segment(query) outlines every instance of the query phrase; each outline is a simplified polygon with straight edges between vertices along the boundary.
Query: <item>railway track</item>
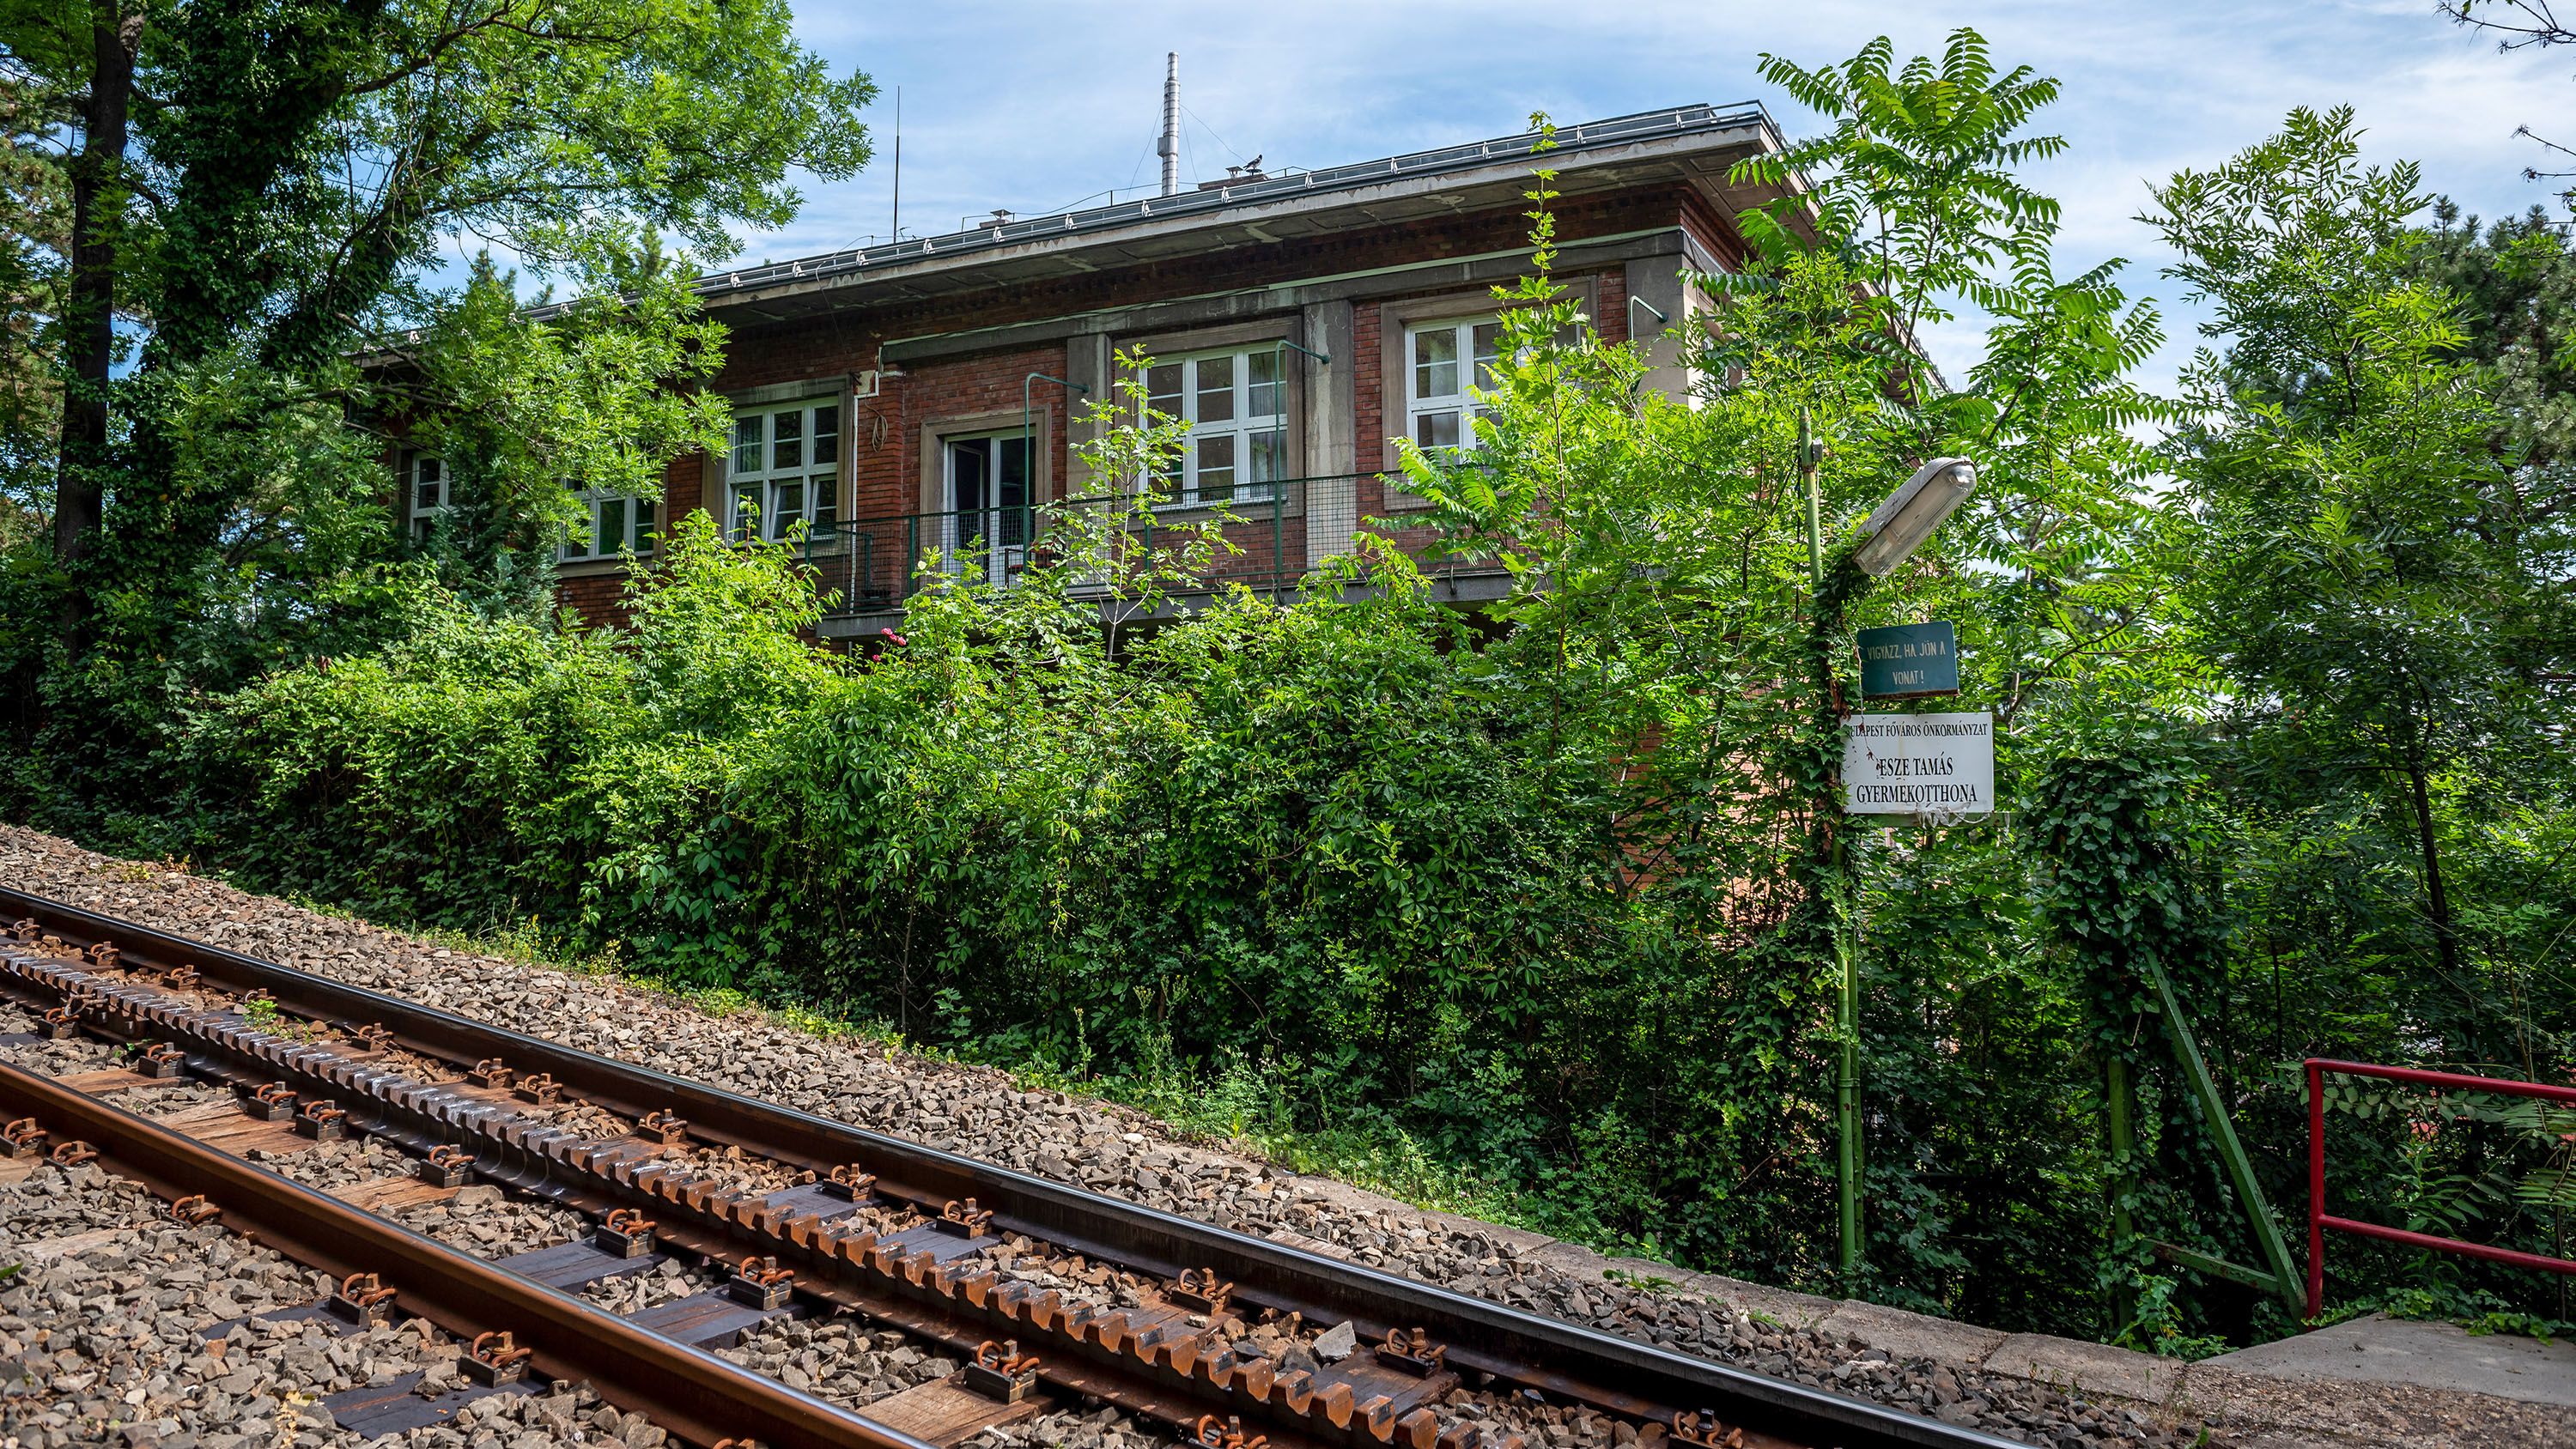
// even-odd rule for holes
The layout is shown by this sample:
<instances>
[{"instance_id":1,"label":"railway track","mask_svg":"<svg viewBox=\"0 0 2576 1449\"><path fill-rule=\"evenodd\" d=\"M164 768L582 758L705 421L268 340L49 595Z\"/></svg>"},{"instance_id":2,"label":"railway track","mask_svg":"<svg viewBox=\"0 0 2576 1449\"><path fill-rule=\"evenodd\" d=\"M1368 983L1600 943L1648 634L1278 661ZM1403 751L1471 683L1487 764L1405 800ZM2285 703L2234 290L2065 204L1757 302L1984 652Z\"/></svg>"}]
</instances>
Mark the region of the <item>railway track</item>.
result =
<instances>
[{"instance_id":1,"label":"railway track","mask_svg":"<svg viewBox=\"0 0 2576 1449\"><path fill-rule=\"evenodd\" d=\"M274 1248L342 1277L373 1273L397 1307L466 1338L505 1331L547 1374L588 1381L607 1399L697 1444L946 1446L1055 1404L1105 1402L1206 1449L1402 1446L1406 1449L1523 1449L1549 1415L1585 1409L1622 1421L1645 1449L2000 1447L1991 1435L1680 1355L805 1114L22 893L0 890L0 991L43 1013L44 1032L90 1036L126 1048L127 1066L62 1082L0 1068L0 1106L59 1143L78 1140L171 1199L200 1198ZM103 1100L181 1078L227 1086L268 1145L367 1135L414 1158L416 1181L368 1195L381 1207L488 1184L585 1215L590 1238L494 1262L463 1255ZM715 1351L785 1318L840 1315L907 1334L968 1367L852 1413L737 1366ZM578 1289L672 1259L716 1272L722 1285L623 1319L578 1296ZM756 1165L769 1187L709 1169L717 1158Z\"/></svg>"}]
</instances>

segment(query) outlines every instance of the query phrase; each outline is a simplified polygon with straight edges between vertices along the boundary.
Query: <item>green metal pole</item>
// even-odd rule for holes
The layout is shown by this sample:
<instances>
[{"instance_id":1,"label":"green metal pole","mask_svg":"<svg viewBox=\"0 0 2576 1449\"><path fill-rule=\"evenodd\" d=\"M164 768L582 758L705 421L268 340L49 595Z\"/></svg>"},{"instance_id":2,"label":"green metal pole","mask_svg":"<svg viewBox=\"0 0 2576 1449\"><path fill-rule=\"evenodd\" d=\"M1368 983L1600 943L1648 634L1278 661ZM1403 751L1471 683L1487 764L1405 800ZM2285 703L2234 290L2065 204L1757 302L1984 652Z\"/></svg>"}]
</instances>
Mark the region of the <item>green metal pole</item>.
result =
<instances>
[{"instance_id":1,"label":"green metal pole","mask_svg":"<svg viewBox=\"0 0 2576 1449\"><path fill-rule=\"evenodd\" d=\"M1839 915L1849 893L1844 840L1839 820L1829 824L1826 927L1834 948L1838 970L1836 1110L1839 1267L1846 1283L1856 1275L1862 1262L1862 1180L1858 1037L1860 1011L1857 945L1846 931ZM1806 494L1807 534L1816 612L1813 623L1819 648L1835 622L1824 617L1825 566L1821 534L1820 448L1815 441L1810 413L1799 410L1798 463ZM1841 784L1838 761L1828 779L1827 799L1818 802L1821 809L1840 811ZM1830 699L1819 702L1819 708L1829 708Z\"/></svg>"},{"instance_id":2,"label":"green metal pole","mask_svg":"<svg viewBox=\"0 0 2576 1449\"><path fill-rule=\"evenodd\" d=\"M2201 1113L2219 1148L2222 1166L2273 1278L2275 1289L2295 1317L2304 1313L2305 1276L2290 1257L2286 1243L2241 1142L2234 1129L2231 1116L2198 1045L2170 979L2158 962L2149 958L2143 963L2154 985L2170 1039Z\"/></svg>"},{"instance_id":3,"label":"green metal pole","mask_svg":"<svg viewBox=\"0 0 2576 1449\"><path fill-rule=\"evenodd\" d=\"M1798 450L1799 468L1806 492L1807 536L1811 566L1811 582L1820 592L1825 578L1821 539L1820 452L1814 440L1810 414L1803 408L1799 412Z\"/></svg>"},{"instance_id":4,"label":"green metal pole","mask_svg":"<svg viewBox=\"0 0 2576 1449\"><path fill-rule=\"evenodd\" d=\"M2113 1256L2122 1265L2123 1277L2112 1287L2112 1333L2123 1331L2134 1318L2135 1306L2125 1275L2125 1267L2134 1235L2131 1205L2134 1183L2134 1090L2127 1061L2115 1048L2104 1064L2111 1163L2111 1229Z\"/></svg>"}]
</instances>

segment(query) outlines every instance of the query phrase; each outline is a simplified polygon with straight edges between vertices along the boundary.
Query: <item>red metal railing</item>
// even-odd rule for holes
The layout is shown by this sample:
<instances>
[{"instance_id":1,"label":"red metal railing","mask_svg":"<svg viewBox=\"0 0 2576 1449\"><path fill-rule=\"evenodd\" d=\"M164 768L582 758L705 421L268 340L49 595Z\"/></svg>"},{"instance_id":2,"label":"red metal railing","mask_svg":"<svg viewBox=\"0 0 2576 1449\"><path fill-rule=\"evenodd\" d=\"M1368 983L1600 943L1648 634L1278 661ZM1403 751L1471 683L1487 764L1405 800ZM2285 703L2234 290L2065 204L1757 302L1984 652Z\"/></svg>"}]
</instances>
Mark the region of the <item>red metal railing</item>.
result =
<instances>
[{"instance_id":1,"label":"red metal railing","mask_svg":"<svg viewBox=\"0 0 2576 1449\"><path fill-rule=\"evenodd\" d=\"M2576 1274L2576 1261L2545 1256L2333 1216L2325 1213L2324 1077L2328 1074L2370 1077L2442 1088L2523 1096L2576 1106L2576 1088L2400 1067L2314 1058L2306 1060L2309 1116L2309 1248L2306 1313L2311 1320L2321 1315L2324 1277L2323 1234L2329 1229L2487 1260L2536 1271Z\"/></svg>"}]
</instances>

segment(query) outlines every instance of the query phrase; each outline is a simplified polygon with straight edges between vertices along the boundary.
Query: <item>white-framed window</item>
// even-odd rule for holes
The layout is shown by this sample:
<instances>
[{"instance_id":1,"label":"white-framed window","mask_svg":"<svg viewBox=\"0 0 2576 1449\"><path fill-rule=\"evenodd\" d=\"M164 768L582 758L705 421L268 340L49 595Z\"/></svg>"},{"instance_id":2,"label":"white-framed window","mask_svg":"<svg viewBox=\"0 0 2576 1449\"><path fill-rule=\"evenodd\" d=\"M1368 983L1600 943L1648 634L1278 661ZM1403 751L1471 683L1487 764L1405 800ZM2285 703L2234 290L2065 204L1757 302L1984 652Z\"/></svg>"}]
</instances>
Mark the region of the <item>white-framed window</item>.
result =
<instances>
[{"instance_id":1,"label":"white-framed window","mask_svg":"<svg viewBox=\"0 0 2576 1449\"><path fill-rule=\"evenodd\" d=\"M1257 346L1157 360L1143 372L1149 407L1189 423L1189 436L1180 458L1157 482L1157 493L1176 507L1272 501L1287 470L1287 396L1278 348Z\"/></svg>"},{"instance_id":2,"label":"white-framed window","mask_svg":"<svg viewBox=\"0 0 2576 1449\"><path fill-rule=\"evenodd\" d=\"M629 550L640 558L652 554L658 533L658 505L656 500L629 494L584 489L575 495L586 513L586 521L577 522L561 547L560 558L566 562L595 558L616 558Z\"/></svg>"},{"instance_id":3,"label":"white-framed window","mask_svg":"<svg viewBox=\"0 0 2576 1449\"><path fill-rule=\"evenodd\" d=\"M1489 316L1408 324L1405 330L1406 402L1406 434L1425 452L1468 450L1476 446L1474 419L1486 410L1468 393L1471 386L1490 388L1500 343L1501 323Z\"/></svg>"},{"instance_id":4,"label":"white-framed window","mask_svg":"<svg viewBox=\"0 0 2576 1449\"><path fill-rule=\"evenodd\" d=\"M842 404L837 396L737 410L728 474L731 513L727 528L737 541L747 539L755 516L760 536L772 540L786 539L799 523L808 523L818 535L836 525Z\"/></svg>"},{"instance_id":5,"label":"white-framed window","mask_svg":"<svg viewBox=\"0 0 2576 1449\"><path fill-rule=\"evenodd\" d=\"M410 461L404 484L405 499L404 516L406 529L415 541L427 541L435 531L438 521L452 506L452 480L441 458L426 454L415 454Z\"/></svg>"}]
</instances>

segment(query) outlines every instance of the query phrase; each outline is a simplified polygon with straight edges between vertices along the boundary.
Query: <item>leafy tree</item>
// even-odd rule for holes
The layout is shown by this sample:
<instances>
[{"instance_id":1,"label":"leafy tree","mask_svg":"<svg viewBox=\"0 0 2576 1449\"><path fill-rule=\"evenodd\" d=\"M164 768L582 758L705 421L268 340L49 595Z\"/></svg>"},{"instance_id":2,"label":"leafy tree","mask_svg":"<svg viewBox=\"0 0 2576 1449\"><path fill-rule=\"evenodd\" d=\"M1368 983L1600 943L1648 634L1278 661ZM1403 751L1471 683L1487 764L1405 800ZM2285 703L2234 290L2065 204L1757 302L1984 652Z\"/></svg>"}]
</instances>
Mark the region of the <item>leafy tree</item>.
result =
<instances>
[{"instance_id":1,"label":"leafy tree","mask_svg":"<svg viewBox=\"0 0 2576 1449\"><path fill-rule=\"evenodd\" d=\"M0 551L24 542L44 530L59 452L61 398L48 322L61 311L61 260L68 239L69 218L63 170L34 129L37 108L26 95L27 82L0 72Z\"/></svg>"},{"instance_id":2,"label":"leafy tree","mask_svg":"<svg viewBox=\"0 0 2576 1449\"><path fill-rule=\"evenodd\" d=\"M552 561L567 528L587 521L568 482L605 492L658 497L666 460L688 449L723 451L729 414L724 399L697 386L720 365L726 329L701 317L687 279L658 254L598 269L575 301L528 316L512 275L501 272L486 255L477 257L466 284L453 298L432 299L430 320L384 350L384 371L368 390L375 408L403 424L406 443L438 456L457 485L452 504L438 522L431 542L457 588L541 608L554 580Z\"/></svg>"},{"instance_id":3,"label":"leafy tree","mask_svg":"<svg viewBox=\"0 0 2576 1449\"><path fill-rule=\"evenodd\" d=\"M2576 507L2576 248L2566 230L2538 209L2484 227L2446 200L2434 206L2434 224L2418 256L2424 277L2458 301L2464 338L2456 356L2481 366L2481 389L2495 411L2487 442L2496 462L2510 472L2510 486L2521 496L2512 512L2542 531L2566 527L2570 507Z\"/></svg>"},{"instance_id":4,"label":"leafy tree","mask_svg":"<svg viewBox=\"0 0 2576 1449\"><path fill-rule=\"evenodd\" d=\"M2554 599L2575 560L2564 526L2540 526L2487 440L2499 417L2483 396L2454 298L2423 276L2416 168L2362 169L2349 111L2295 111L2283 133L2209 172L2182 172L2156 191L2152 220L2183 258L2170 270L2215 310L2205 332L2229 339L2225 352L2202 351L2184 381L2200 425L2172 450L2187 522L2176 572L2194 643L2232 682L2214 704L2264 745L2260 766L2306 789L2369 788L2409 819L2428 942L2444 975L2464 970L2457 912L2444 877L2436 779L2457 765L2507 773L2563 728L2567 695L2539 678L2562 670L2570 642ZM2461 1059L2484 1060L2474 1022L2454 1044Z\"/></svg>"},{"instance_id":5,"label":"leafy tree","mask_svg":"<svg viewBox=\"0 0 2576 1449\"><path fill-rule=\"evenodd\" d=\"M333 409L364 417L384 410L348 357L423 334L505 366L488 376L528 382L568 361L541 331L510 339L488 283L450 298L440 287L442 247L475 236L605 298L652 271L656 236L671 235L703 259L727 254L736 228L777 226L794 210L793 169L833 180L865 161L865 77L835 79L794 38L781 0L477 0L274 0L223 6L97 2L0 11L6 55L84 147L67 165L78 215L65 264L66 315L85 342L66 351L68 440L53 509L52 571L18 570L36 613L49 588L63 623L49 655L18 653L21 683L43 671L42 700L85 717L63 746L59 784L95 796L73 762L85 749L100 768L149 756L177 692L237 682L243 652L204 648L206 627L231 614L241 540L278 512L261 491L277 460L222 438L312 436L303 421ZM639 305L606 304L642 350L618 355L584 313L553 332L586 332L593 380L636 365L631 383L573 391L592 410L514 411L483 452L518 471L488 480L487 501L515 507L539 496L527 468L600 465L622 478L708 422L653 414L654 385L704 374L714 339L667 283ZM390 487L353 449L335 449L328 508L354 517ZM110 312L135 318L141 342L133 375L110 381ZM549 502L516 527L521 553L561 507ZM272 641L287 656L330 643L318 636ZM431 368L411 378L475 382L485 374ZM262 617L301 627L310 612L283 606ZM129 128L103 124L112 106L131 111ZM324 506L310 486L299 508Z\"/></svg>"}]
</instances>

